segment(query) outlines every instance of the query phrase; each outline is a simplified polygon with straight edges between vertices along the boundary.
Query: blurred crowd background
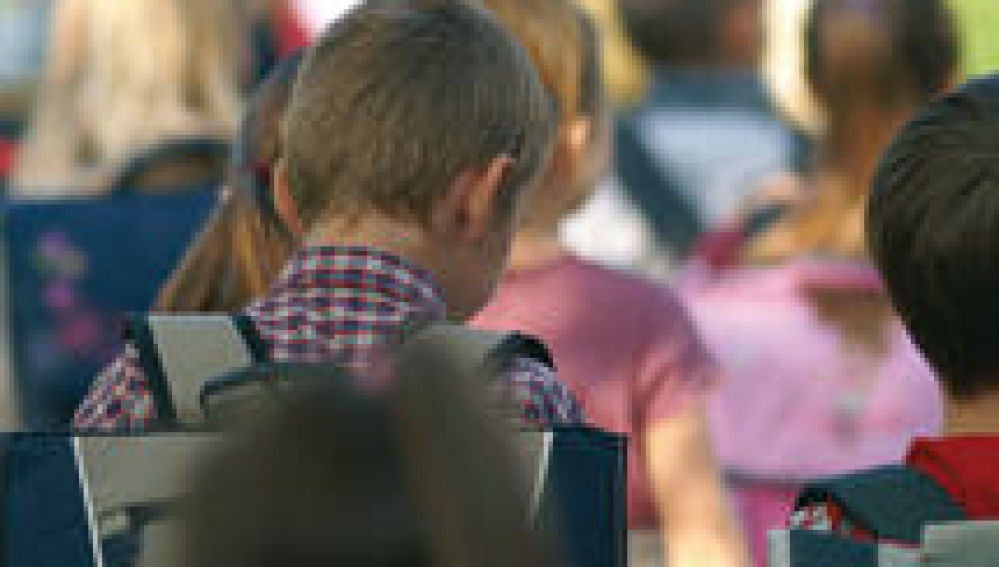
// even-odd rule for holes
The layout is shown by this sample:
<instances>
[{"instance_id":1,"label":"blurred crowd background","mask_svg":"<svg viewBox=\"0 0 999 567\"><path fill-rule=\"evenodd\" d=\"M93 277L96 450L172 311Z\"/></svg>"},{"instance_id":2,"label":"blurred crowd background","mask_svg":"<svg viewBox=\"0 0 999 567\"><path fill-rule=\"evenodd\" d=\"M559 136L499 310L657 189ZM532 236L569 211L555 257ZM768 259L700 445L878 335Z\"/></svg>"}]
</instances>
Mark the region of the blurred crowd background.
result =
<instances>
[{"instance_id":1,"label":"blurred crowd background","mask_svg":"<svg viewBox=\"0 0 999 567\"><path fill-rule=\"evenodd\" d=\"M21 124L32 108L33 95L43 74L43 68L50 52L51 18L56 0L4 0L0 5L0 72L0 109L8 128ZM814 127L815 111L809 102L801 66L801 27L809 4L809 0L766 0L765 10L767 45L762 72L781 109L809 127ZM616 103L624 107L635 104L641 96L647 83L648 65L636 52L626 34L613 0L578 0L595 15L603 28L606 53L607 79ZM960 22L964 73L972 75L994 70L999 60L999 41L992 32L999 21L999 7L987 0L951 0L951 4ZM279 52L302 40L301 34L313 34L350 7L351 0L304 0L284 2L250 0L239 4L239 10L260 18L262 4L288 4L287 8L262 8L270 13L264 18L275 18L277 41L292 42L276 46ZM272 16L286 10L286 15Z\"/></svg>"},{"instance_id":2,"label":"blurred crowd background","mask_svg":"<svg viewBox=\"0 0 999 567\"><path fill-rule=\"evenodd\" d=\"M782 524L800 480L899 459L912 437L935 432L940 424L940 404L932 376L897 324L865 259L858 210L873 163L892 131L933 94L971 75L999 70L999 4L994 0L950 0L955 28L922 13L898 18L903 2L860 0L834 3L819 28L809 30L811 0L703 2L726 12L712 15L696 6L659 22L650 14L675 0L578 0L600 26L607 86L614 108L613 163L590 200L562 224L563 244L588 259L674 286L703 338L727 375L708 396L707 410L715 447L756 558L762 557L765 530ZM127 190L159 193L220 183L230 156L228 148L249 95L278 61L303 47L354 3L341 0L0 0L0 190L10 203L104 197ZM34 391L27 405L46 419L65 420L87 386L85 376L69 384L22 385L32 371L44 374L68 348L72 365L95 370L108 361L117 344L96 337L113 322L92 316L102 305L75 305L72 290L88 262L86 246L41 229L36 242L17 248L6 244L7 266L27 266L46 275L24 284L6 267L0 287L9 296L2 309L5 400ZM877 38L893 34L915 53L886 52ZM7 225L3 237L21 243L27 233ZM156 289L166 279L162 269L146 281L143 288ZM19 309L37 303L38 320L27 321ZM194 229L174 234L180 250ZM87 292L121 297L119 287ZM178 215L194 226L198 215Z\"/></svg>"}]
</instances>

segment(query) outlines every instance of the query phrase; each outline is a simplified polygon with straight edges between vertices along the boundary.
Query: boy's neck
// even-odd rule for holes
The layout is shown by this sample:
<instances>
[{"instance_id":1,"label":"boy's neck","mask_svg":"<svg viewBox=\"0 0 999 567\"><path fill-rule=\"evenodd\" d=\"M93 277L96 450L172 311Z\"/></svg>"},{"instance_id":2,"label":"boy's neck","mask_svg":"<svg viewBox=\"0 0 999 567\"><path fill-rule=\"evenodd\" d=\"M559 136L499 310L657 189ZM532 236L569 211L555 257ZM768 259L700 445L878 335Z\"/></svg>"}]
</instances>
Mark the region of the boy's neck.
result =
<instances>
[{"instance_id":1,"label":"boy's neck","mask_svg":"<svg viewBox=\"0 0 999 567\"><path fill-rule=\"evenodd\" d=\"M310 233L302 242L307 246L356 246L373 249L403 258L428 273L438 287L446 304L448 318L457 321L464 321L480 308L485 299L479 296L484 292L479 287L482 282L477 278L469 278L464 275L469 269L479 269L474 263L483 260L475 255L469 256L469 248L453 246L450 240L435 237L416 223L405 223L376 215L370 215L364 219L352 222L327 222Z\"/></svg>"},{"instance_id":2,"label":"boy's neck","mask_svg":"<svg viewBox=\"0 0 999 567\"><path fill-rule=\"evenodd\" d=\"M999 390L979 395L969 400L949 398L945 408L945 435L954 436L984 434L999 434Z\"/></svg>"},{"instance_id":3,"label":"boy's neck","mask_svg":"<svg viewBox=\"0 0 999 567\"><path fill-rule=\"evenodd\" d=\"M303 240L304 246L358 246L392 254L405 259L424 269L433 271L437 267L435 259L428 252L425 232L418 228L391 222L380 222L377 218L347 223L327 223L308 234Z\"/></svg>"}]
</instances>

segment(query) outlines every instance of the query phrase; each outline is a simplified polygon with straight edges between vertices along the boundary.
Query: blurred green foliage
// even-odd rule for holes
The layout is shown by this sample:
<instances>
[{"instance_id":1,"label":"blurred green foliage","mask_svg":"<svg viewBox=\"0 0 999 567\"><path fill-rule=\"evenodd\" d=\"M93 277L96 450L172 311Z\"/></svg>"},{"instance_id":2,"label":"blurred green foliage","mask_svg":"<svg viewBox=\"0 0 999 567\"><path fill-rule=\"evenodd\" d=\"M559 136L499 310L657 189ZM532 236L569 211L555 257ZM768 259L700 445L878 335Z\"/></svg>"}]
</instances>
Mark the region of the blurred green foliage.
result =
<instances>
[{"instance_id":1,"label":"blurred green foliage","mask_svg":"<svg viewBox=\"0 0 999 567\"><path fill-rule=\"evenodd\" d=\"M965 70L971 75L999 71L999 0L951 0L960 22L964 35L964 42Z\"/></svg>"}]
</instances>

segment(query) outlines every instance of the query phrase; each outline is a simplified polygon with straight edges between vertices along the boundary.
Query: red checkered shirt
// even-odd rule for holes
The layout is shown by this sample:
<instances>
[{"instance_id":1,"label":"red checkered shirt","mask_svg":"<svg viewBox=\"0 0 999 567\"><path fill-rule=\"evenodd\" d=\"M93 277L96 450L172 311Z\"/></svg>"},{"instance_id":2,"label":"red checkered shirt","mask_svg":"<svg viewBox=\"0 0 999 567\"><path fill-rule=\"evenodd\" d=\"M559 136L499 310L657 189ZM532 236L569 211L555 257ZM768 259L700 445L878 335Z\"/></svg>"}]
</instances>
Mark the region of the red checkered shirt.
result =
<instances>
[{"instance_id":1,"label":"red checkered shirt","mask_svg":"<svg viewBox=\"0 0 999 567\"><path fill-rule=\"evenodd\" d=\"M446 312L442 294L428 273L399 257L363 247L311 247L298 252L268 295L245 310L269 350L272 361L308 362L333 361L355 371L371 368L381 347L412 321L443 320ZM148 427L156 415L152 396L135 348L129 345L120 357L99 376L75 416L74 425L79 430L133 430ZM526 422L537 425L582 423L582 412L576 401L550 368L534 360L517 358L498 385L497 395L516 402Z\"/></svg>"}]
</instances>

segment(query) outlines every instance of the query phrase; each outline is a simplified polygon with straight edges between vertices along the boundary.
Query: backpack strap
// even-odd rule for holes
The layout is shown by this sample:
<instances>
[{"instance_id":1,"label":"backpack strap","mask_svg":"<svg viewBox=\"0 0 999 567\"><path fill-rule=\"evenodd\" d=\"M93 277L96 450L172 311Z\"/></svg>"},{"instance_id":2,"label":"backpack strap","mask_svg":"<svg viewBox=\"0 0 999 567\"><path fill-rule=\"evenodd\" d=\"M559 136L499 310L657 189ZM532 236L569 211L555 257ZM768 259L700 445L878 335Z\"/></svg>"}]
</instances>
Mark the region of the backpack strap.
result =
<instances>
[{"instance_id":1,"label":"backpack strap","mask_svg":"<svg viewBox=\"0 0 999 567\"><path fill-rule=\"evenodd\" d=\"M506 332L486 331L448 322L430 322L411 325L402 335L402 356L414 349L430 349L443 354L455 365L456 372L464 376L480 376L491 381L510 368L517 359L529 359L554 369L554 361L547 347L538 339L516 332Z\"/></svg>"},{"instance_id":2,"label":"backpack strap","mask_svg":"<svg viewBox=\"0 0 999 567\"><path fill-rule=\"evenodd\" d=\"M553 369L554 362L548 348L537 339L520 333L487 331L447 322L426 322L411 324L402 334L397 365L420 365L421 357L427 353L434 353L435 357L445 362L448 373L470 385L484 385L496 380L519 359L532 360ZM548 483L555 434L552 430L518 430L514 443L528 488L528 517L531 522L538 521L540 508Z\"/></svg>"},{"instance_id":3,"label":"backpack strap","mask_svg":"<svg viewBox=\"0 0 999 567\"><path fill-rule=\"evenodd\" d=\"M659 245L664 249L681 257L685 256L703 230L702 222L696 208L680 189L676 180L663 170L637 131L637 122L632 116L617 121L615 128L615 153L616 171L625 192L636 205L650 225Z\"/></svg>"},{"instance_id":4,"label":"backpack strap","mask_svg":"<svg viewBox=\"0 0 999 567\"><path fill-rule=\"evenodd\" d=\"M224 314L216 315L168 315L147 314L132 317L128 327L128 338L137 350L154 398L160 420L169 426L201 421L200 394L204 383L213 377L240 368L267 361L266 347L248 318Z\"/></svg>"},{"instance_id":5,"label":"backpack strap","mask_svg":"<svg viewBox=\"0 0 999 567\"><path fill-rule=\"evenodd\" d=\"M904 465L892 465L818 481L806 485L796 503L796 508L800 509L832 501L842 509L844 516L856 524L860 528L871 533L876 539L919 544L926 524L967 520L966 513L933 478L920 471Z\"/></svg>"},{"instance_id":6,"label":"backpack strap","mask_svg":"<svg viewBox=\"0 0 999 567\"><path fill-rule=\"evenodd\" d=\"M158 417L167 427L201 422L204 418L204 407L207 399L224 390L232 391L232 371L267 362L266 346L257 334L252 322L244 317L225 315L166 315L146 314L132 317L128 327L128 339L137 350L158 410ZM490 381L508 369L518 359L527 358L553 368L554 362L547 348L540 341L519 333L482 331L447 322L413 324L402 333L403 350L429 348L444 352L460 375L481 376Z\"/></svg>"}]
</instances>

